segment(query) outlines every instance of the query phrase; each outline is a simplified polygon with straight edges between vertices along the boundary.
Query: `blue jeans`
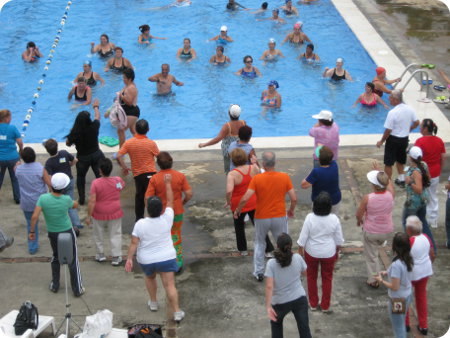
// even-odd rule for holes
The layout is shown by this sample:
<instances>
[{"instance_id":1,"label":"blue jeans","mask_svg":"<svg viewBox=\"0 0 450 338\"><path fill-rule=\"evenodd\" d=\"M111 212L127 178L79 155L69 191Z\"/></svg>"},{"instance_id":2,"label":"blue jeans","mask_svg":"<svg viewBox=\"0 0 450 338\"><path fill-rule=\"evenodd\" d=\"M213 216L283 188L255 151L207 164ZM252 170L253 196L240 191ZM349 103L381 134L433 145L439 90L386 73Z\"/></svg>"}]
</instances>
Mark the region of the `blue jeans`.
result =
<instances>
[{"instance_id":1,"label":"blue jeans","mask_svg":"<svg viewBox=\"0 0 450 338\"><path fill-rule=\"evenodd\" d=\"M30 242L29 237L30 228L32 213L33 215L33 211L23 211L25 217L27 222L27 231L28 245L28 249L30 254L34 254L38 251L39 245L39 227L38 229L39 222L36 222L35 229L35 240Z\"/></svg>"},{"instance_id":2,"label":"blue jeans","mask_svg":"<svg viewBox=\"0 0 450 338\"><path fill-rule=\"evenodd\" d=\"M11 180L13 192L13 197L16 202L16 203L20 202L20 195L19 184L16 176L14 171L14 167L19 160L19 158L11 160L0 160L0 188L1 188L6 170L8 169L9 175Z\"/></svg>"},{"instance_id":3,"label":"blue jeans","mask_svg":"<svg viewBox=\"0 0 450 338\"><path fill-rule=\"evenodd\" d=\"M435 241L433 235L426 219L426 206L423 206L423 207L417 210L411 209L407 209L405 206L403 210L402 222L404 230L406 229L406 218L409 216L414 215L418 217L422 223L422 232L428 236L431 240L433 244L435 253L437 253L437 249Z\"/></svg>"},{"instance_id":4,"label":"blue jeans","mask_svg":"<svg viewBox=\"0 0 450 338\"><path fill-rule=\"evenodd\" d=\"M450 249L450 198L447 198L446 205L446 213L445 220L446 232L447 238L446 247Z\"/></svg>"},{"instance_id":5,"label":"blue jeans","mask_svg":"<svg viewBox=\"0 0 450 338\"><path fill-rule=\"evenodd\" d=\"M72 226L78 227L81 228L81 224L78 213L78 209L70 208L69 211L69 216L71 220ZM73 201L74 199L74 178L72 178L69 185L66 189L64 193L66 195L70 196Z\"/></svg>"},{"instance_id":6,"label":"blue jeans","mask_svg":"<svg viewBox=\"0 0 450 338\"><path fill-rule=\"evenodd\" d=\"M405 322L406 316L406 312L408 309L410 305L411 301L411 295L409 295L406 299L406 309L405 314L393 314L392 311L392 305L390 300L389 299L388 305L388 309L390 316L390 318L394 332L395 337L398 338L407 338L406 326Z\"/></svg>"}]
</instances>

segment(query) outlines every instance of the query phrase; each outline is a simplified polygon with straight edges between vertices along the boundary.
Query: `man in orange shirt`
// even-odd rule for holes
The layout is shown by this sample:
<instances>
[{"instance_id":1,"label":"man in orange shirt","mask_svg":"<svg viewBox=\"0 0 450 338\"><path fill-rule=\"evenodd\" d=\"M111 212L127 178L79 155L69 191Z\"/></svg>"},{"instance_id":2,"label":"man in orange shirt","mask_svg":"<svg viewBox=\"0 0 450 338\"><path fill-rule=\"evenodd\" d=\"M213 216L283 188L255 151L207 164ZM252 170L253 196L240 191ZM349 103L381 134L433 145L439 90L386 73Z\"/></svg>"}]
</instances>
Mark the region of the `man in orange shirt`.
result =
<instances>
[{"instance_id":1,"label":"man in orange shirt","mask_svg":"<svg viewBox=\"0 0 450 338\"><path fill-rule=\"evenodd\" d=\"M187 203L192 198L193 194L192 190L184 174L178 171L172 170L173 160L171 156L168 152L160 152L157 158L157 163L161 170L156 174L151 179L145 194L146 201L149 197L157 195L163 203L163 213L165 209L167 201L166 194L166 188L164 180L165 175L170 174L172 178L171 184L174 197L173 205L174 213L174 218L173 225L171 229L171 233L174 246L177 256L177 263L180 271L183 265L182 246L182 235L183 213L184 212L183 205Z\"/></svg>"},{"instance_id":2,"label":"man in orange shirt","mask_svg":"<svg viewBox=\"0 0 450 338\"><path fill-rule=\"evenodd\" d=\"M264 152L262 158L265 172L257 175L252 178L247 191L240 201L238 206L234 213L234 218L238 217L241 210L253 194L256 194L257 198L255 218L254 262L254 276L259 281L263 281L264 277L264 254L266 246L265 238L270 230L276 241L280 233L288 233L288 228L287 217L294 217L294 211L297 201L296 193L290 178L287 174L275 171L275 154L272 152ZM285 198L286 192L290 199L290 208L286 212Z\"/></svg>"},{"instance_id":3,"label":"man in orange shirt","mask_svg":"<svg viewBox=\"0 0 450 338\"><path fill-rule=\"evenodd\" d=\"M150 178L156 173L155 161L154 157L159 154L159 150L157 144L146 136L149 130L149 123L144 119L136 121L136 134L125 142L120 149L117 156L117 160L122 168L125 176L131 170L134 176L136 193L135 194L135 211L136 221L144 217L144 213L145 203L144 198ZM131 164L131 169L126 166L123 156L128 153Z\"/></svg>"}]
</instances>

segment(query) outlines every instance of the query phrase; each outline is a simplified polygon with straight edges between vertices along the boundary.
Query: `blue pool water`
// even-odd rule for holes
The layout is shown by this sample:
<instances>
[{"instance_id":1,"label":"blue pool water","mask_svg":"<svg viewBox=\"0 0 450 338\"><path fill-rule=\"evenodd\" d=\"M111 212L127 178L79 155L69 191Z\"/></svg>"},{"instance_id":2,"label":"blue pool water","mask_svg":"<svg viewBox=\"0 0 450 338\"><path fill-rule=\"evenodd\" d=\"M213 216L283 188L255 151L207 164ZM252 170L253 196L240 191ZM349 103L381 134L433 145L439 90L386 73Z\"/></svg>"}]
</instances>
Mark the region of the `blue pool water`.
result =
<instances>
[{"instance_id":1,"label":"blue pool water","mask_svg":"<svg viewBox=\"0 0 450 338\"><path fill-rule=\"evenodd\" d=\"M90 41L98 42L100 34L107 33L111 41L124 49L124 56L130 60L135 68L141 116L151 123L151 138L158 139L204 138L213 137L227 119L227 108L232 102L242 106L242 117L254 130L254 137L306 135L314 122L310 116L325 108L333 111L342 134L381 133L386 111L382 107L374 109L350 108L358 95L363 92L365 82L373 79L375 64L345 23L329 0L320 0L310 5L296 5L300 12L300 18L285 18L288 24L283 25L257 20L271 15L270 11L260 17L245 11L229 12L225 10L226 0L193 0L192 6L171 8L163 10L147 10L151 7L166 5L169 1L119 0L74 0L47 76L26 134L25 142L39 142L51 136L61 141L68 132L79 109L71 109L73 103L67 101L67 94L75 77L82 69L83 60L92 60L93 68L106 80L106 85L93 89L93 96L100 99L102 113L110 106L115 92L123 87L121 76L103 71L105 62L90 53ZM13 111L13 123L21 130L23 120L30 105L66 5L66 1L13 0L4 7L0 15L0 73L0 105ZM295 58L305 49L279 44L298 19L304 22L303 30L316 45L315 52L322 58L322 65L314 67L302 63ZM159 72L162 63L170 63L173 76L186 84L182 87L174 87L175 96L168 99L155 96L155 84L147 81L148 77ZM233 60L229 67L213 67L207 62L215 52L216 43L206 41L218 34L221 25L227 25L229 35L236 41L225 46L225 54ZM261 114L260 96L268 81L273 79L279 82L283 103L281 111ZM324 66L334 67L336 57L344 57L344 66L356 81L336 85L321 77ZM251 54L264 77L250 81L245 81L233 74L243 66L242 59L245 54ZM267 48L267 40L274 37L286 58L264 66L258 59ZM184 36L191 38L193 48L197 51L198 59L188 64L178 61L174 55L182 45ZM25 64L20 57L28 41L35 41L45 57L35 64ZM151 26L151 35L169 38L165 41L159 40L146 48L137 44L138 26L147 23ZM101 136L116 136L116 132L107 119L102 118ZM258 8L262 0L240 0L245 6ZM280 6L284 1L270 2L269 6Z\"/></svg>"}]
</instances>

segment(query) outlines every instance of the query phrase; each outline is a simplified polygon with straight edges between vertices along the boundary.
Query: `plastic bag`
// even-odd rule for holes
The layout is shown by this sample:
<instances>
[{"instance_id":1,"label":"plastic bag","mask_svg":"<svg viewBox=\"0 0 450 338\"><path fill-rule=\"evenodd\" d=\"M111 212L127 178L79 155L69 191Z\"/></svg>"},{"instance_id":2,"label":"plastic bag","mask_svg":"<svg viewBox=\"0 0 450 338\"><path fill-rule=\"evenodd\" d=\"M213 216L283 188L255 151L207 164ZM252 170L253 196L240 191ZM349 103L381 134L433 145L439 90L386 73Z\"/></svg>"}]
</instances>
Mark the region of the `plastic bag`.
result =
<instances>
[{"instance_id":1,"label":"plastic bag","mask_svg":"<svg viewBox=\"0 0 450 338\"><path fill-rule=\"evenodd\" d=\"M112 329L113 315L111 311L106 309L102 310L98 310L96 314L86 317L86 319L82 334L78 338L99 338L104 337L109 334Z\"/></svg>"}]
</instances>

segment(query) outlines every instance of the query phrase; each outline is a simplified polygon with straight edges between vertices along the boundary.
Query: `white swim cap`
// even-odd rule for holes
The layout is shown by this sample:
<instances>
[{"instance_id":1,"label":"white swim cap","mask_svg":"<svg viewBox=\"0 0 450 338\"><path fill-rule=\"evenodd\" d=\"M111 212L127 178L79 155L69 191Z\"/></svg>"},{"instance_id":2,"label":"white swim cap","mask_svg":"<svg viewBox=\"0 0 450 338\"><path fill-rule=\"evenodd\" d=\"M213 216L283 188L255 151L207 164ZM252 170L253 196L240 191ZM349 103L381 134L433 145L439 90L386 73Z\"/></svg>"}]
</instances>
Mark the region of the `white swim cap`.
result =
<instances>
[{"instance_id":1,"label":"white swim cap","mask_svg":"<svg viewBox=\"0 0 450 338\"><path fill-rule=\"evenodd\" d=\"M343 58L337 58L336 61L337 62L343 63Z\"/></svg>"},{"instance_id":2,"label":"white swim cap","mask_svg":"<svg viewBox=\"0 0 450 338\"><path fill-rule=\"evenodd\" d=\"M269 41L269 43L276 43L276 40L274 38L270 38Z\"/></svg>"},{"instance_id":3,"label":"white swim cap","mask_svg":"<svg viewBox=\"0 0 450 338\"><path fill-rule=\"evenodd\" d=\"M240 116L241 112L241 108L240 106L236 104L231 104L229 108L229 115L233 118L238 118Z\"/></svg>"},{"instance_id":4,"label":"white swim cap","mask_svg":"<svg viewBox=\"0 0 450 338\"><path fill-rule=\"evenodd\" d=\"M221 25L220 31L224 31L227 32L228 28L227 30L227 26L223 25L222 27Z\"/></svg>"}]
</instances>

